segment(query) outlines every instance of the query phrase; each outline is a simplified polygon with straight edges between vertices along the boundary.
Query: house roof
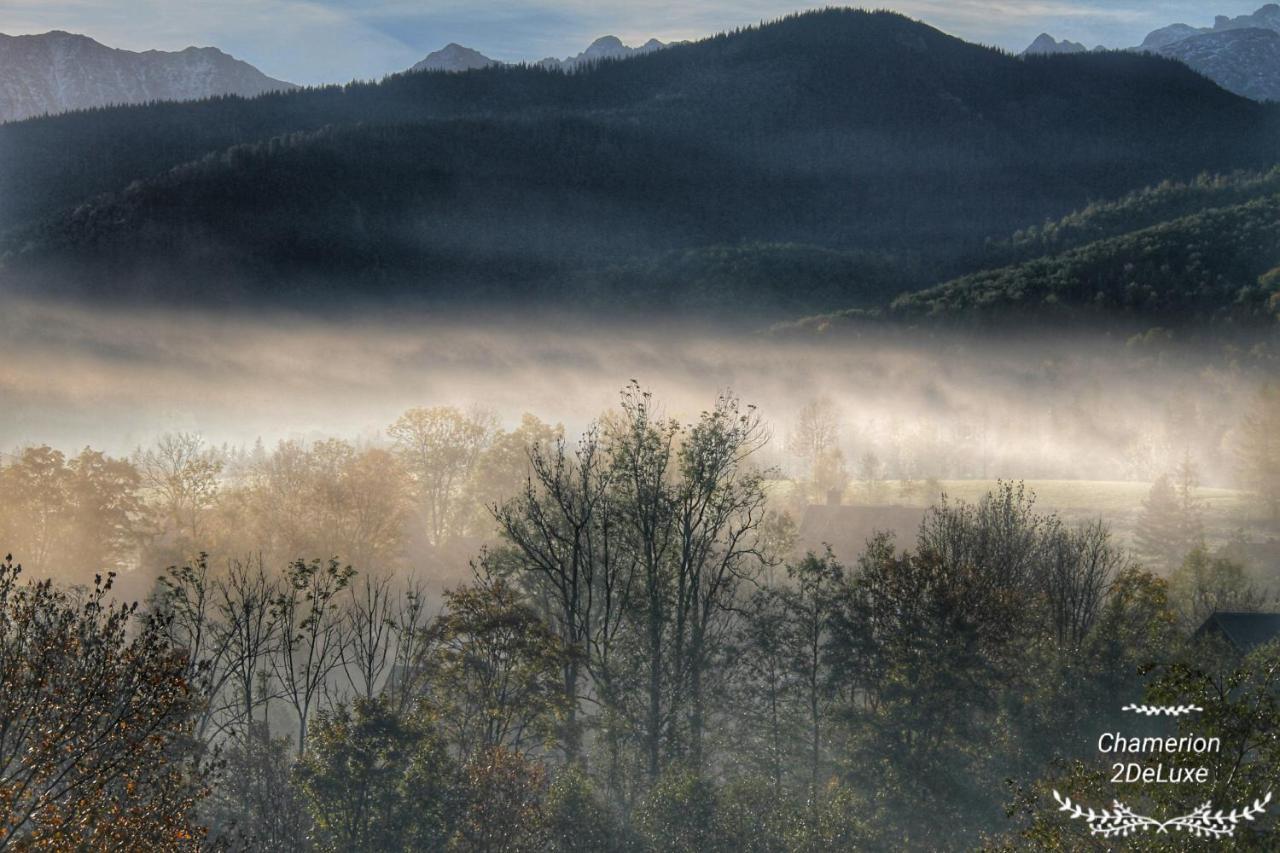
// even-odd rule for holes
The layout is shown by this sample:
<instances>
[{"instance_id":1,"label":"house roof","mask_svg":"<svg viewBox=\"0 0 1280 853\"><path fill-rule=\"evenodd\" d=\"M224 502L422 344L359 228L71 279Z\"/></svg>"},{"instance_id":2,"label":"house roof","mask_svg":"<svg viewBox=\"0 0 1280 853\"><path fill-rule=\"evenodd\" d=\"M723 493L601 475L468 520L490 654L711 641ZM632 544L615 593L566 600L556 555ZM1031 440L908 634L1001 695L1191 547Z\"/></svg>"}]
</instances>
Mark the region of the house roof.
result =
<instances>
[{"instance_id":1,"label":"house roof","mask_svg":"<svg viewBox=\"0 0 1280 853\"><path fill-rule=\"evenodd\" d=\"M1212 633L1221 635L1237 649L1243 652L1247 652L1280 636L1280 613L1244 612L1223 611L1211 614L1196 632L1197 637Z\"/></svg>"}]
</instances>

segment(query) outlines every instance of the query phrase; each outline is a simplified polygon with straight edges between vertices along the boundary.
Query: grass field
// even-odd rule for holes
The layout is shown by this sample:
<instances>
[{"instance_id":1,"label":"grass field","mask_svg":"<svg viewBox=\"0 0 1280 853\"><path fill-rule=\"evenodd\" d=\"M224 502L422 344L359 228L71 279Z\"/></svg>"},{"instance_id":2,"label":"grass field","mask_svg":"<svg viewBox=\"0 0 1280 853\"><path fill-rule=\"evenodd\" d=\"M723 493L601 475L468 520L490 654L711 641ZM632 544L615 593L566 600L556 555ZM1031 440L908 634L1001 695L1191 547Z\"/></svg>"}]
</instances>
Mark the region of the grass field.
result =
<instances>
[{"instance_id":1,"label":"grass field","mask_svg":"<svg viewBox=\"0 0 1280 853\"><path fill-rule=\"evenodd\" d=\"M1144 482L1112 481L1028 480L1023 482L1029 492L1034 493L1037 507L1041 512L1054 512L1070 523L1103 518L1122 542L1129 543L1151 485ZM1270 520L1249 493L1232 489L1200 488L1195 495L1203 503L1206 533L1209 545L1216 546L1242 534L1246 539L1267 541L1280 536L1280 527ZM905 484L899 481L887 481L877 484L854 482L846 493L846 502L853 504L883 504L913 506L927 506L935 501L932 482L927 490L924 483ZM998 485L998 480L945 480L936 482L937 488L951 500L976 501Z\"/></svg>"}]
</instances>

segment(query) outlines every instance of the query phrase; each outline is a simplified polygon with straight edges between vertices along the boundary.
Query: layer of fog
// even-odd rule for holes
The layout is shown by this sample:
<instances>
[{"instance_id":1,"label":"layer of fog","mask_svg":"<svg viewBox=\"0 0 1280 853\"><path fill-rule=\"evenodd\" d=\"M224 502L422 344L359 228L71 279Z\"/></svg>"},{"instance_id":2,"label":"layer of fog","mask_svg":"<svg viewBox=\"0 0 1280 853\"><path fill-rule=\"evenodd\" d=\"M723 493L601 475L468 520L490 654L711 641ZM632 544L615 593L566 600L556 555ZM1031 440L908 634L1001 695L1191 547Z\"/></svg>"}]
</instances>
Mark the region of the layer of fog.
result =
<instances>
[{"instance_id":1,"label":"layer of fog","mask_svg":"<svg viewBox=\"0 0 1280 853\"><path fill-rule=\"evenodd\" d=\"M1196 357L1151 355L1116 342L971 340L965 343L915 339L789 338L688 324L652 323L618 327L579 318L466 320L424 316L314 320L301 317L99 310L9 300L0 319L0 451L44 443L70 451L87 446L123 455L167 432L196 431L214 444L338 437L379 444L383 429L409 407L449 404L490 408L509 427L526 411L575 431L615 402L620 388L632 377L656 393L672 416L690 419L726 388L759 407L777 434L770 461L791 466L784 444L802 406L817 399L828 399L840 422L842 447L855 474L858 458L876 453L887 476L1147 480L1166 470L1186 451L1195 457L1206 485L1232 485L1231 433L1259 379Z\"/></svg>"}]
</instances>

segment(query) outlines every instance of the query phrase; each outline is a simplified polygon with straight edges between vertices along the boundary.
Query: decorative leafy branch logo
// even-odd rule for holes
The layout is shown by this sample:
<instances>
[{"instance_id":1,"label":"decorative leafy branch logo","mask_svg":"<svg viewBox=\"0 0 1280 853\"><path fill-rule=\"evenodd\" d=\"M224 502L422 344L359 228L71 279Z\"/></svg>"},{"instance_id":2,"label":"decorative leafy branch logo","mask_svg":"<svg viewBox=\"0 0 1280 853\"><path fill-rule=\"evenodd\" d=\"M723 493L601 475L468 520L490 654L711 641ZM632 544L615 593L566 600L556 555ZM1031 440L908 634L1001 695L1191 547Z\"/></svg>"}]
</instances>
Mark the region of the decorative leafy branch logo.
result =
<instances>
[{"instance_id":1,"label":"decorative leafy branch logo","mask_svg":"<svg viewBox=\"0 0 1280 853\"><path fill-rule=\"evenodd\" d=\"M1245 809L1234 809L1228 814L1220 809L1214 813L1211 803L1207 802L1189 814L1162 821L1134 813L1131 809L1118 801L1113 801L1113 809L1096 811L1091 808L1086 810L1054 789L1053 796L1060 805L1059 811L1068 812L1071 819L1083 819L1088 823L1091 834L1105 837L1128 836L1135 832L1153 830L1159 833L1167 833L1171 827L1176 831L1186 831L1196 837L1222 838L1232 836L1240 822L1254 820L1265 811L1272 797L1271 791Z\"/></svg>"},{"instance_id":2,"label":"decorative leafy branch logo","mask_svg":"<svg viewBox=\"0 0 1280 853\"><path fill-rule=\"evenodd\" d=\"M1121 711L1130 711L1149 716L1165 715L1175 717L1195 712L1202 712L1204 708L1193 705L1165 706L1154 706L1130 704L1122 707Z\"/></svg>"},{"instance_id":3,"label":"decorative leafy branch logo","mask_svg":"<svg viewBox=\"0 0 1280 853\"><path fill-rule=\"evenodd\" d=\"M1053 790L1053 797L1059 805L1058 811L1067 813L1071 820L1084 819L1092 835L1106 838L1121 837L1153 830L1157 833L1184 832L1198 838L1230 838L1242 822L1251 822L1264 813L1272 798L1271 791L1248 807L1214 811L1211 801L1206 802L1189 813L1163 821L1137 813L1119 800L1114 800L1110 809L1086 808ZM1221 740L1216 737L1131 737L1115 732L1099 736L1098 747L1103 754L1158 752L1163 756L1183 752L1191 753L1218 752ZM1152 766L1139 759L1112 764L1115 771L1112 782L1150 782L1207 781L1208 769L1203 766L1196 768L1173 766L1166 768L1163 762ZM1205 710L1196 705L1156 706L1129 704L1120 709L1151 717L1163 716L1176 717Z\"/></svg>"}]
</instances>

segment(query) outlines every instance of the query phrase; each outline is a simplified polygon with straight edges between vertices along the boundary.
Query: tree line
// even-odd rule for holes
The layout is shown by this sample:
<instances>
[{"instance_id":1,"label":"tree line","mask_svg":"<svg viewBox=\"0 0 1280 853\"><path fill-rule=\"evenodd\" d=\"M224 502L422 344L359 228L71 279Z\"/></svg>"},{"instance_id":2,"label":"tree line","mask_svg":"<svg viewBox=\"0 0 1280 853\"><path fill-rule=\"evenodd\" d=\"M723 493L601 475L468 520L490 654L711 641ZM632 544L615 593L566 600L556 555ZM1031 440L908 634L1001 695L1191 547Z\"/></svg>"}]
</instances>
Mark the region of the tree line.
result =
<instances>
[{"instance_id":1,"label":"tree line","mask_svg":"<svg viewBox=\"0 0 1280 853\"><path fill-rule=\"evenodd\" d=\"M499 532L491 506L522 489L530 472L530 445L547 450L563 437L563 428L528 414L508 430L487 410L440 406L407 410L375 440L286 440L275 445L213 446L194 433L170 433L120 458L87 447L73 456L46 445L30 445L0 456L0 538L33 575L84 584L95 571L113 570L132 578L153 577L158 568L191 560L203 550L215 564L260 557L276 569L301 555L326 555L377 573L422 570L434 578L459 579L469 556ZM1280 505L1280 405L1274 385L1260 386L1240 413L1199 408L1188 397L1171 397L1156 433L1129 426L1119 459L1080 460L1062 451L1091 420L1088 401L1074 403L1044 428L1050 435L1034 453L1003 446L986 418L909 423L894 418L851 423L830 398L818 398L794 410L785 435L757 456L781 528L802 521L807 505L850 500L863 504L926 503L939 495L943 479L986 479L997 471L1020 470L1029 478L1109 478L1120 464L1123 479L1153 482L1133 529L1135 551L1148 566L1168 574L1202 538L1223 539L1222 531L1207 528L1207 504L1198 496L1207 464L1211 481L1234 481L1260 521L1274 519Z\"/></svg>"},{"instance_id":2,"label":"tree line","mask_svg":"<svg viewBox=\"0 0 1280 853\"><path fill-rule=\"evenodd\" d=\"M498 538L473 556L470 578L436 598L410 577L328 558L190 560L165 571L143 607L110 604L111 574L84 590L26 581L11 561L0 567L0 794L8 822L0 825L0 849L109 849L127 834L132 849L411 850L760 850L997 848L1080 837L1034 807L1043 785L1095 796L1105 788L1092 764L1075 764L1099 732L1121 724L1123 704L1182 691L1218 691L1213 719L1243 769L1215 776L1218 799L1252 796L1274 766L1259 733L1272 723L1245 707L1268 689L1262 662L1227 657L1193 639L1184 615L1233 584L1229 565L1191 555L1181 580L1168 581L1135 562L1101 522L1071 524L1040 510L1022 485L1005 482L974 504L940 499L908 544L878 534L856 555L789 556L786 524L770 506L768 481L757 461L769 434L757 410L726 394L689 423L667 417L650 394L635 385L575 441L552 429L513 439L524 461L522 484L484 503ZM415 439L484 423L408 414L392 431ZM400 441L397 453L431 453L432 441Z\"/></svg>"},{"instance_id":3,"label":"tree line","mask_svg":"<svg viewBox=\"0 0 1280 853\"><path fill-rule=\"evenodd\" d=\"M518 488L525 475L525 444L549 441L561 431L529 415L514 430L501 430L491 412L445 406L408 410L386 430L387 441L374 445L329 438L313 442L287 440L268 450L260 441L250 447L213 446L195 433L171 433L121 459L88 448L71 457L46 445L25 447L12 454L0 469L0 538L23 557L28 572L73 584L86 582L85 568L123 572L184 562L203 550L219 561L256 556L277 567L302 554L336 555L348 562L379 571L402 570L454 542L487 534L493 526L484 505Z\"/></svg>"}]
</instances>

